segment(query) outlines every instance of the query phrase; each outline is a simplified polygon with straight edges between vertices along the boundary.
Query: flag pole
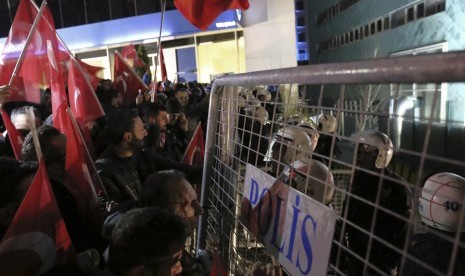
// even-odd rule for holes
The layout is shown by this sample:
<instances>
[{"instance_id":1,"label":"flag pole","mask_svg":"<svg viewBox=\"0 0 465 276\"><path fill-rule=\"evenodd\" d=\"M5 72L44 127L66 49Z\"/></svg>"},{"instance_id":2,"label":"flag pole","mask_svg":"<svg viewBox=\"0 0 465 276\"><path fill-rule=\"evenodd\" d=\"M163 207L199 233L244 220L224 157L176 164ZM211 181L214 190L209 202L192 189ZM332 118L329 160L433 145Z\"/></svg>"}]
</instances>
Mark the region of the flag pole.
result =
<instances>
[{"instance_id":1,"label":"flag pole","mask_svg":"<svg viewBox=\"0 0 465 276\"><path fill-rule=\"evenodd\" d=\"M43 1L41 5L37 15L34 21L30 31L28 35L24 46L18 59L16 63L12 74L10 78L9 83L8 85L12 85L13 81L17 74L20 66L25 57L26 52L29 45L32 39L38 24L46 7L47 3L47 1Z\"/></svg>"},{"instance_id":2,"label":"flag pole","mask_svg":"<svg viewBox=\"0 0 465 276\"><path fill-rule=\"evenodd\" d=\"M86 156L87 159L91 161L92 162L86 162L91 165L94 172L98 172L95 166L95 164L92 159L89 151L84 141L85 141L83 136L72 111L69 107L65 110L70 118L72 123L73 123L75 129L76 129L81 141L83 141L83 146L85 150ZM96 174L98 183L101 187L104 194L105 200L108 201L109 199L105 188L98 174ZM92 185L95 194L96 194L95 187Z\"/></svg>"},{"instance_id":3,"label":"flag pole","mask_svg":"<svg viewBox=\"0 0 465 276\"><path fill-rule=\"evenodd\" d=\"M155 63L155 67L154 78L152 85L152 87L156 87L154 86L157 85L158 81L157 80L157 73L158 65L160 62L160 52L161 46L160 48L161 42L161 38L163 26L165 12L166 6L166 0L160 0L161 8L161 20L160 24L158 40L157 45L157 56L158 62ZM155 93L152 93L151 96L151 102L154 102L155 100Z\"/></svg>"},{"instance_id":4,"label":"flag pole","mask_svg":"<svg viewBox=\"0 0 465 276\"><path fill-rule=\"evenodd\" d=\"M33 141L35 148L37 156L39 163L42 158L42 154L39 137L38 138L38 133L35 124L35 116L34 112L33 107L28 107L27 110L27 116L31 134L33 139Z\"/></svg>"}]
</instances>

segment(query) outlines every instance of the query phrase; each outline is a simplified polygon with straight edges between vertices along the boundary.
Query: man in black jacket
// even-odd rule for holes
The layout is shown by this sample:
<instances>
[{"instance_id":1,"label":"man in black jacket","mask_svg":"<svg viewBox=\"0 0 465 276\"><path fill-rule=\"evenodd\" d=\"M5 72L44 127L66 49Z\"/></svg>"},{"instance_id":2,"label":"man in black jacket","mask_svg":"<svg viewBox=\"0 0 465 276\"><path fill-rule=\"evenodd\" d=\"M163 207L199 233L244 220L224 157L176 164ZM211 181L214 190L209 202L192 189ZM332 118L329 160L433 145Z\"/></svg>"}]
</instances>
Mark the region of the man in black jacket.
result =
<instances>
[{"instance_id":1,"label":"man in black jacket","mask_svg":"<svg viewBox=\"0 0 465 276\"><path fill-rule=\"evenodd\" d=\"M144 158L144 153L141 153L144 137L147 136L147 132L141 119L134 110L117 110L109 114L106 126L100 138L109 143L102 155L96 161L97 170L106 190L109 199L118 203L131 200L135 200L139 198L140 190L144 179L144 175L151 173L150 162L150 158Z\"/></svg>"}]
</instances>

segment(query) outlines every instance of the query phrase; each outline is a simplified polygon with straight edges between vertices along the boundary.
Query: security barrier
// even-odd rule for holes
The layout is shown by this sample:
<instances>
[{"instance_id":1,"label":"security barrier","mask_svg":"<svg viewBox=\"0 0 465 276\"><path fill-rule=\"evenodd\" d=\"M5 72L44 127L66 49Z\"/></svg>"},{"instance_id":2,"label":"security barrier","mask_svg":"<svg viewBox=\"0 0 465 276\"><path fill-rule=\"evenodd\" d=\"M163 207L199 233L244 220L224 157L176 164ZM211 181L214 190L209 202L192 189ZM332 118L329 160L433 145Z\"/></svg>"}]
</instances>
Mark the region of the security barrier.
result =
<instances>
[{"instance_id":1,"label":"security barrier","mask_svg":"<svg viewBox=\"0 0 465 276\"><path fill-rule=\"evenodd\" d=\"M328 275L423 275L427 272L437 275L465 275L465 249L461 234L464 224L463 206L465 195L465 149L462 145L465 140L465 85L459 82L465 82L465 52L452 53L345 63L315 65L234 75L222 76L215 80L211 94L201 201L205 211L199 224L197 250L219 250L232 275L246 275L256 261L272 263L272 255L295 265L294 274L318 275L311 268L318 266L311 261L319 252L312 252L313 239L288 251L283 244L276 244L277 250L270 250L244 220L244 206L247 164L291 186L336 215L332 238L326 271ZM331 173L322 178L301 164L321 164ZM312 210L299 210L295 207L294 215L307 212L311 215ZM319 136L317 148L311 148L316 142L311 139ZM315 229L320 221L312 217ZM270 201L270 207L277 208L276 202ZM292 238L282 241L291 243L295 240L291 233ZM291 274L286 264L282 269ZM327 195L332 196L331 201L326 201ZM267 197L265 192L258 200Z\"/></svg>"}]
</instances>

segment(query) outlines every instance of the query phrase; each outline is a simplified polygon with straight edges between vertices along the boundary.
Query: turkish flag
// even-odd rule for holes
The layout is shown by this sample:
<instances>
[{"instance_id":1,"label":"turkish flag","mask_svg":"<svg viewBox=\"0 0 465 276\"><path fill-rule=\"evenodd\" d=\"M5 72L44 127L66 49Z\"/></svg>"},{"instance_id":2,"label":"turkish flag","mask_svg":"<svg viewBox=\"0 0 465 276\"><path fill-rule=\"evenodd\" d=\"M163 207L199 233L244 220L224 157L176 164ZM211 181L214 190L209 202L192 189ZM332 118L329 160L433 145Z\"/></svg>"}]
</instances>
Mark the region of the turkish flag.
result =
<instances>
[{"instance_id":1,"label":"turkish flag","mask_svg":"<svg viewBox=\"0 0 465 276\"><path fill-rule=\"evenodd\" d=\"M81 61L80 59L76 58L76 61L80 64L82 69L84 70L84 74L91 84L93 89L95 89L97 88L100 81L100 78L97 76L98 72L104 69L103 67L95 66L90 65L85 62Z\"/></svg>"},{"instance_id":2,"label":"turkish flag","mask_svg":"<svg viewBox=\"0 0 465 276\"><path fill-rule=\"evenodd\" d=\"M124 47L121 53L122 57L126 59L128 62L132 63L132 67L134 68L139 67L146 67L146 65L138 56L137 51L134 45L133 44L127 45L129 46Z\"/></svg>"},{"instance_id":3,"label":"turkish flag","mask_svg":"<svg viewBox=\"0 0 465 276\"><path fill-rule=\"evenodd\" d=\"M103 185L98 182L94 183L91 175L90 170L94 169L93 163L89 164L86 157L87 155L84 142L79 133L78 125L74 123L68 108L65 132L67 139L65 171L65 185L69 191L74 197L77 203L81 218L87 225L101 225L103 221L98 204L97 195L97 191L103 194Z\"/></svg>"},{"instance_id":4,"label":"turkish flag","mask_svg":"<svg viewBox=\"0 0 465 276\"><path fill-rule=\"evenodd\" d=\"M215 19L224 11L232 9L236 9L247 10L250 5L248 0L174 0L175 6L184 17L196 27L202 30L206 30Z\"/></svg>"},{"instance_id":5,"label":"turkish flag","mask_svg":"<svg viewBox=\"0 0 465 276\"><path fill-rule=\"evenodd\" d=\"M196 166L203 166L204 158L205 151L204 146L203 132L201 127L201 123L199 123L190 142L182 159L182 161L184 164Z\"/></svg>"},{"instance_id":6,"label":"turkish flag","mask_svg":"<svg viewBox=\"0 0 465 276\"><path fill-rule=\"evenodd\" d=\"M11 26L10 31L5 43L0 60L0 85L5 85L9 84L13 71L24 47L26 47L26 41L34 20L38 13L36 8L30 3L30 0L21 0ZM12 85L16 86L18 90L13 92L10 98L10 101L25 101L37 103L40 103L40 84L27 80L23 80L22 76L16 76L13 80Z\"/></svg>"},{"instance_id":7,"label":"turkish flag","mask_svg":"<svg viewBox=\"0 0 465 276\"><path fill-rule=\"evenodd\" d=\"M125 61L121 55L117 52L115 52L114 59L114 73L113 71L114 87L122 94L123 100L123 106L130 106L134 104L135 100L138 95L138 89L143 93L148 89L148 87Z\"/></svg>"},{"instance_id":8,"label":"turkish flag","mask_svg":"<svg viewBox=\"0 0 465 276\"><path fill-rule=\"evenodd\" d=\"M162 81L168 80L167 79L167 73L166 66L164 58L163 50L161 44L160 47L160 63L161 71Z\"/></svg>"},{"instance_id":9,"label":"turkish flag","mask_svg":"<svg viewBox=\"0 0 465 276\"><path fill-rule=\"evenodd\" d=\"M17 211L0 245L0 275L38 275L50 269L55 265L64 265L72 262L74 258L74 250L64 222L51 187L43 159L41 159L37 173L30 187Z\"/></svg>"},{"instance_id":10,"label":"turkish flag","mask_svg":"<svg viewBox=\"0 0 465 276\"><path fill-rule=\"evenodd\" d=\"M72 111L75 116L77 121L87 123L103 116L106 116L92 86L86 78L85 73L79 66L76 61L71 58L70 63L68 85L68 91L70 106Z\"/></svg>"},{"instance_id":11,"label":"turkish flag","mask_svg":"<svg viewBox=\"0 0 465 276\"><path fill-rule=\"evenodd\" d=\"M21 0L20 4L20 8L15 17L16 24L14 28L20 36L18 38L12 35L11 39L12 47L15 47L17 38L21 49L26 48L24 58L19 66L18 77L22 78L23 83L18 80L13 81L13 85L18 85L19 91L27 94L21 96L29 101L28 97L33 98L32 101L36 102L40 102L39 88L51 87L52 93L52 110L55 127L61 130L67 102L60 61L60 54L59 47L52 15L48 7L44 7L43 14L38 19L36 27L31 34L32 38L27 45L23 40L25 32L29 33L36 17L38 14L38 10L30 0ZM6 68L3 68L2 79L6 79L13 71L9 74L12 63L8 62Z\"/></svg>"},{"instance_id":12,"label":"turkish flag","mask_svg":"<svg viewBox=\"0 0 465 276\"><path fill-rule=\"evenodd\" d=\"M88 73L81 67L79 67L79 60L71 58L69 62L68 89L69 100L71 109L75 115L89 152L94 158L94 147L88 127L88 125L93 123L96 119L105 116L103 109L88 78L86 76Z\"/></svg>"}]
</instances>

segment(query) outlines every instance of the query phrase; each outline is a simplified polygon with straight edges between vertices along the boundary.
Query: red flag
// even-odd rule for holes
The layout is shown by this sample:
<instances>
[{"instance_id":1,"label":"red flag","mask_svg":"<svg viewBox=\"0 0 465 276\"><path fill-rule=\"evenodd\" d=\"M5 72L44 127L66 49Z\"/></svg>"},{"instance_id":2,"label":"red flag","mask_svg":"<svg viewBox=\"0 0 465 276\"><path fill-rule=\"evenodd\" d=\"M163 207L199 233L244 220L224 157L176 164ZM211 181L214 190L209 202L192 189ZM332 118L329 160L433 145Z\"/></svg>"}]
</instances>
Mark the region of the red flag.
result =
<instances>
[{"instance_id":1,"label":"red flag","mask_svg":"<svg viewBox=\"0 0 465 276\"><path fill-rule=\"evenodd\" d=\"M0 245L0 275L38 275L50 269L55 265L61 265L69 263L73 260L74 254L74 250L64 221L61 214L51 187L47 173L45 164L42 159L39 164L39 168L35 177L15 215Z\"/></svg>"},{"instance_id":2,"label":"red flag","mask_svg":"<svg viewBox=\"0 0 465 276\"><path fill-rule=\"evenodd\" d=\"M80 129L83 134L85 142L90 153L94 158L94 148L88 127L89 124L96 123L94 121L98 118L104 116L105 114L92 86L87 80L88 80L84 74L86 73L82 67L80 69L75 59L70 58L69 76L68 83L68 93L71 109L75 115Z\"/></svg>"},{"instance_id":3,"label":"red flag","mask_svg":"<svg viewBox=\"0 0 465 276\"><path fill-rule=\"evenodd\" d=\"M168 80L167 79L167 72L164 57L163 50L161 44L160 45L160 63L161 71L162 81Z\"/></svg>"},{"instance_id":4,"label":"red flag","mask_svg":"<svg viewBox=\"0 0 465 276\"><path fill-rule=\"evenodd\" d=\"M75 61L71 57L70 62L68 85L68 93L70 102L70 106L78 122L89 123L87 122L93 121L105 115L102 107L96 95L94 90L88 82L87 83L86 77L80 69Z\"/></svg>"},{"instance_id":5,"label":"red flag","mask_svg":"<svg viewBox=\"0 0 465 276\"><path fill-rule=\"evenodd\" d=\"M96 188L103 191L103 186L98 183L94 184L89 170L93 168L93 164L88 165L84 142L79 134L79 130L68 113L65 132L67 139L65 171L65 185L76 200L80 214L82 220L87 223L92 223L95 227L95 223L102 223L103 221L97 221L102 219L98 204Z\"/></svg>"},{"instance_id":6,"label":"red flag","mask_svg":"<svg viewBox=\"0 0 465 276\"><path fill-rule=\"evenodd\" d=\"M222 259L219 251L215 251L213 254L213 260L212 269L210 273L210 276L227 276L229 275L227 270Z\"/></svg>"},{"instance_id":7,"label":"red flag","mask_svg":"<svg viewBox=\"0 0 465 276\"><path fill-rule=\"evenodd\" d=\"M248 0L175 0L174 2L176 7L183 16L196 27L202 30L206 30L215 19L224 11L232 9L237 9L246 10L250 7Z\"/></svg>"},{"instance_id":8,"label":"red flag","mask_svg":"<svg viewBox=\"0 0 465 276\"><path fill-rule=\"evenodd\" d=\"M67 100L60 63L60 53L53 18L49 9L45 6L42 16L38 18L37 26L33 33L28 45L22 45L26 50L24 58L19 66L18 76L23 78L24 84L29 83L28 87L33 86L32 91L27 90L26 94L30 94L39 95L39 88L50 87L52 91L52 109L54 121L54 126L61 130L67 104ZM15 17L15 21L18 17L18 29L24 29L26 25L29 31L34 22L32 21L38 13L37 9L30 0L21 0L22 10ZM15 38L16 37L12 37L12 42Z\"/></svg>"},{"instance_id":9,"label":"red flag","mask_svg":"<svg viewBox=\"0 0 465 276\"><path fill-rule=\"evenodd\" d=\"M11 26L9 34L5 43L0 61L0 85L8 85L16 64L24 47L26 46L26 41L34 20L38 13L36 8L32 6L29 0L21 0L14 19ZM23 80L21 76L16 76L12 84L18 88L18 90L13 92L9 101L25 101L37 103L40 103L39 83L34 83L28 80Z\"/></svg>"},{"instance_id":10,"label":"red flag","mask_svg":"<svg viewBox=\"0 0 465 276\"><path fill-rule=\"evenodd\" d=\"M76 58L76 59L81 66L81 67L84 71L86 77L89 81L91 84L93 89L97 88L97 87L99 83L100 79L97 75L98 72L104 69L103 67L95 66L90 65Z\"/></svg>"},{"instance_id":11,"label":"red flag","mask_svg":"<svg viewBox=\"0 0 465 276\"><path fill-rule=\"evenodd\" d=\"M135 103L135 100L138 95L138 90L145 92L148 88L139 77L132 69L124 60L118 52L115 52L114 59L114 73L113 71L114 87L122 94L123 100L123 106L129 106Z\"/></svg>"},{"instance_id":12,"label":"red flag","mask_svg":"<svg viewBox=\"0 0 465 276\"><path fill-rule=\"evenodd\" d=\"M125 47L124 47L121 53L122 57L129 61L132 65L133 68L140 67L146 67L146 65L138 56L135 46L132 44L129 45Z\"/></svg>"},{"instance_id":13,"label":"red flag","mask_svg":"<svg viewBox=\"0 0 465 276\"><path fill-rule=\"evenodd\" d=\"M203 132L201 127L201 123L199 123L190 142L182 159L182 161L184 164L196 166L203 166L204 156L205 153L204 146Z\"/></svg>"},{"instance_id":14,"label":"red flag","mask_svg":"<svg viewBox=\"0 0 465 276\"><path fill-rule=\"evenodd\" d=\"M3 119L4 124L7 131L8 136L16 159L21 161L21 147L25 138L22 135L16 128L11 121L10 117L9 116L6 112L5 110L0 108L1 115Z\"/></svg>"}]
</instances>

